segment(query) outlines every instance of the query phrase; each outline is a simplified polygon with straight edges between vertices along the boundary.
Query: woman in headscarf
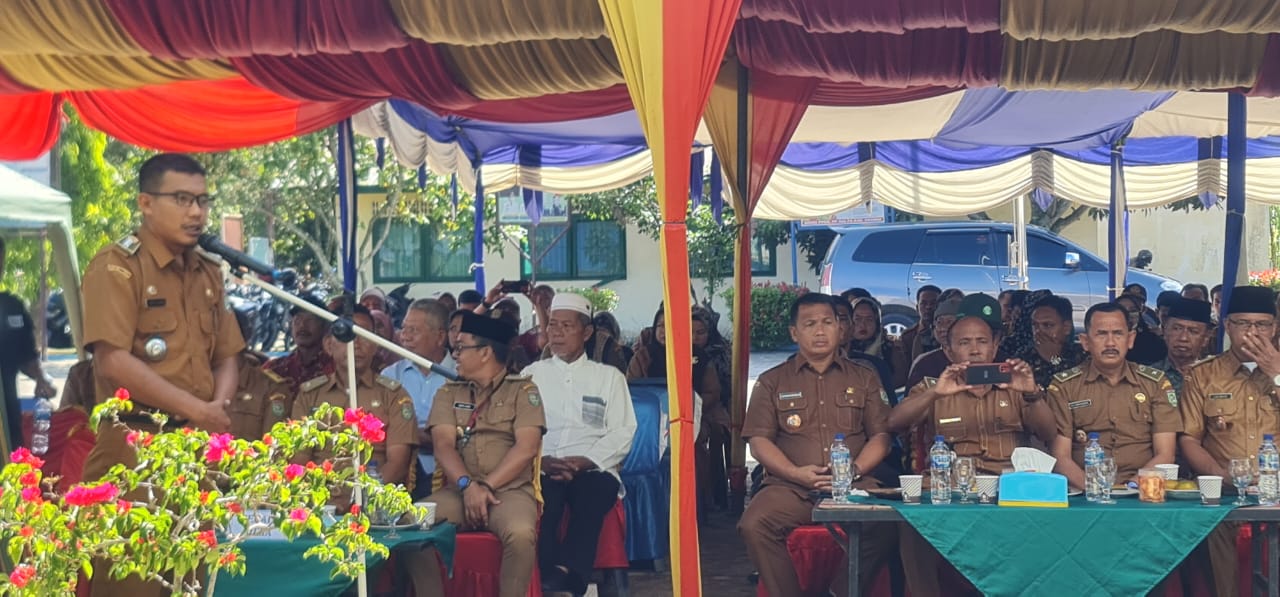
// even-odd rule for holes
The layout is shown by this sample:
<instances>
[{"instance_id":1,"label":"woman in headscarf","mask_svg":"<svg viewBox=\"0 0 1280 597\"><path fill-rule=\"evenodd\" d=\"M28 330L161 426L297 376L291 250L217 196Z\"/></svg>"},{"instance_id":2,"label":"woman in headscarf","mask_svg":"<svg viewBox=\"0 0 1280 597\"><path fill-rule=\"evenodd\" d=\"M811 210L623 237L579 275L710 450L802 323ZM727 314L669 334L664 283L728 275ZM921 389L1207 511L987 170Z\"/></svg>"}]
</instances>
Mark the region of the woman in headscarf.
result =
<instances>
[{"instance_id":1,"label":"woman in headscarf","mask_svg":"<svg viewBox=\"0 0 1280 597\"><path fill-rule=\"evenodd\" d=\"M397 343L396 334L391 318L386 312L379 310L370 310L374 324L374 332L379 336L393 343ZM386 349L379 346L373 360L373 371L380 371L401 358Z\"/></svg>"},{"instance_id":2,"label":"woman in headscarf","mask_svg":"<svg viewBox=\"0 0 1280 597\"><path fill-rule=\"evenodd\" d=\"M1035 305L1045 298L1052 295L1052 291L1045 289L1027 292L1019 303L1015 294L1011 302L1016 317L1013 321L1012 331L1001 343L999 351L1005 355L1018 355L1034 349L1034 330L1031 318Z\"/></svg>"},{"instance_id":3,"label":"woman in headscarf","mask_svg":"<svg viewBox=\"0 0 1280 597\"><path fill-rule=\"evenodd\" d=\"M693 348L693 389L701 400L699 432L695 440L695 467L698 472L699 503L704 505L708 504L711 488L715 485L711 478L709 446L712 435L720 438L727 437L729 421L727 409L722 402L722 388L707 355L698 345L698 337L708 338L708 328L706 318L694 318L692 322ZM652 333L637 348L627 371L628 380L647 378L667 378L665 351L666 341L664 311L659 309L653 319Z\"/></svg>"},{"instance_id":4,"label":"woman in headscarf","mask_svg":"<svg viewBox=\"0 0 1280 597\"><path fill-rule=\"evenodd\" d=\"M897 388L905 384L909 366L905 361L902 351L895 350L892 339L887 336L883 328L879 303L874 298L858 298L851 302L852 315L850 329L850 339L846 347L846 354L861 353L879 358L889 366L893 387Z\"/></svg>"}]
</instances>

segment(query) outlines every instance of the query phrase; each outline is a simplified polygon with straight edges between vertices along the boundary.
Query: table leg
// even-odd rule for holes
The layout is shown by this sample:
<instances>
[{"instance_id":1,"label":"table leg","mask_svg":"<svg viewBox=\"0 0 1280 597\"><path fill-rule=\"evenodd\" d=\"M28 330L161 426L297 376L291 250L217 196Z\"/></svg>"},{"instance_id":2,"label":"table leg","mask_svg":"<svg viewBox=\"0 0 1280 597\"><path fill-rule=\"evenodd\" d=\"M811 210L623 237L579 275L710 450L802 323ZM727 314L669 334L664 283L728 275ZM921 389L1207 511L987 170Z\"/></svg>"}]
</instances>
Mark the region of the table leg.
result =
<instances>
[{"instance_id":1,"label":"table leg","mask_svg":"<svg viewBox=\"0 0 1280 597\"><path fill-rule=\"evenodd\" d=\"M1271 522L1266 525L1265 533L1267 545L1267 572L1268 576L1267 593L1269 597L1280 597L1280 551L1280 526L1275 522Z\"/></svg>"},{"instance_id":2,"label":"table leg","mask_svg":"<svg viewBox=\"0 0 1280 597\"><path fill-rule=\"evenodd\" d=\"M861 597L860 560L860 538L861 522L851 521L839 524L845 533L845 544L841 546L846 551L848 584L848 597ZM841 538L834 523L827 522L824 526L839 545Z\"/></svg>"}]
</instances>

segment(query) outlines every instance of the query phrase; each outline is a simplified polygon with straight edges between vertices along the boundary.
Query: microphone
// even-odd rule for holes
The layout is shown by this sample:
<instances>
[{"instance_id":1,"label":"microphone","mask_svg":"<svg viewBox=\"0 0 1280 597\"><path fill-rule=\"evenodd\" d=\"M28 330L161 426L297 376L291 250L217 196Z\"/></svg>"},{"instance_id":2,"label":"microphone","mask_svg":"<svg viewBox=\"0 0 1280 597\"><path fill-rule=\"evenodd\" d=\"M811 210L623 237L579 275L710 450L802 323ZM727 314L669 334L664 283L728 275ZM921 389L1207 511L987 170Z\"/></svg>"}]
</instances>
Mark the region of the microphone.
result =
<instances>
[{"instance_id":1,"label":"microphone","mask_svg":"<svg viewBox=\"0 0 1280 597\"><path fill-rule=\"evenodd\" d=\"M205 233L198 238L197 245L209 253L220 256L230 264L233 269L242 267L273 280L277 272L273 267L258 260L241 251L232 248L221 241L215 234Z\"/></svg>"}]
</instances>

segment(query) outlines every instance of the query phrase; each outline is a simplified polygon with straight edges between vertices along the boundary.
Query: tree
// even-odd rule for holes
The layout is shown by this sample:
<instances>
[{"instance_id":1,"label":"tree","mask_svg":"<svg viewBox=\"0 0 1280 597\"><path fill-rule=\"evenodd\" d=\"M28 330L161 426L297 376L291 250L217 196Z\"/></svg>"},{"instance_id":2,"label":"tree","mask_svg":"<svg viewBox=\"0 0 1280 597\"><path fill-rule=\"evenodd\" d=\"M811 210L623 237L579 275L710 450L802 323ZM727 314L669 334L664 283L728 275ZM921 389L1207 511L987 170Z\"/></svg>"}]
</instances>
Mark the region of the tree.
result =
<instances>
[{"instance_id":1,"label":"tree","mask_svg":"<svg viewBox=\"0 0 1280 597\"><path fill-rule=\"evenodd\" d=\"M717 222L708 203L704 203L695 208L690 202L686 215L691 278L703 279L706 299L716 296L733 274L733 260L736 238L740 225L736 223L733 208L726 204L723 210L721 222ZM591 220L611 220L623 225L634 224L639 232L655 240L660 237L662 218L658 205L655 179L650 176L621 188L603 192L571 195L567 197L572 212L580 217ZM763 246L775 246L789 240L789 229L786 222L755 220L753 224L754 242Z\"/></svg>"}]
</instances>

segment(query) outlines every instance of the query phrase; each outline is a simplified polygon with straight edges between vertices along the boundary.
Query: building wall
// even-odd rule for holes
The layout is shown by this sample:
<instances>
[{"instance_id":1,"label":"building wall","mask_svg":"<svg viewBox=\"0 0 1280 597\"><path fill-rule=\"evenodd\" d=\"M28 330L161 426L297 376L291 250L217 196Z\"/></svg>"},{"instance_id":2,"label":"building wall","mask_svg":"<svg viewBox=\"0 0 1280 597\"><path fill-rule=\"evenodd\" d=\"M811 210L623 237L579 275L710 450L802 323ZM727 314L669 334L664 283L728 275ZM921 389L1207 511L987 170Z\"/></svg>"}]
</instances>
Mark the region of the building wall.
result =
<instances>
[{"instance_id":1,"label":"building wall","mask_svg":"<svg viewBox=\"0 0 1280 597\"><path fill-rule=\"evenodd\" d=\"M663 274L658 242L640 233L636 227L628 225L626 233L626 279L612 281L602 286L616 291L620 301L614 312L624 335L630 336L649 326L663 296ZM490 288L502 280L515 280L521 277L519 251L507 244L503 256L491 251L485 258L485 279ZM441 292L451 292L455 295L473 285L463 282L432 283L424 282L410 285L410 298L426 298ZM755 277L754 282L793 283L790 245L780 245L777 250L777 276ZM359 209L362 236L373 215L373 206L381 197L374 195L361 195ZM800 284L816 290L818 286L818 276L809 270L801 254L798 259ZM602 280L583 279L546 282L556 289L591 287ZM723 333L730 332L729 309L722 296L717 296L712 305L721 314L720 327ZM532 307L524 297L518 297L526 327L532 326ZM705 282L694 279L693 286L700 300L705 295ZM362 279L373 281L371 261L362 270ZM374 284L388 291L399 284Z\"/></svg>"}]
</instances>

